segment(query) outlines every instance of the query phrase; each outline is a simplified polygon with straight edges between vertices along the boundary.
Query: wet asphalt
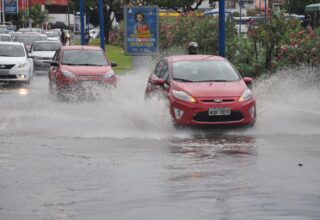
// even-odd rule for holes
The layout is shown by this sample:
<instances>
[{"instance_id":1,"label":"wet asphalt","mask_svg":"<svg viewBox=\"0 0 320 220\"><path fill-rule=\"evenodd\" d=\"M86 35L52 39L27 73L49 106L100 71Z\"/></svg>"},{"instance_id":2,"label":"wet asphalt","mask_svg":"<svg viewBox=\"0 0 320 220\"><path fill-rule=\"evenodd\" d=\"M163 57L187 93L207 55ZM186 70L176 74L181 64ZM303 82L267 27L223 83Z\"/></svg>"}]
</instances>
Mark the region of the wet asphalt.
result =
<instances>
[{"instance_id":1,"label":"wet asphalt","mask_svg":"<svg viewBox=\"0 0 320 220\"><path fill-rule=\"evenodd\" d=\"M113 219L117 220L136 219L190 219L245 220L249 219L274 220L320 220L320 105L318 101L320 97L319 76L317 70L305 68L285 70L270 78L257 80L254 90L258 101L258 120L255 126L251 128L176 129L172 126L165 101L158 100L144 101L143 94L150 69L141 68L122 75L119 79L119 86L114 90L90 88L92 97L79 100L66 101L49 94L46 72L38 72L30 86L0 87L0 219L10 220L63 219Z\"/></svg>"}]
</instances>

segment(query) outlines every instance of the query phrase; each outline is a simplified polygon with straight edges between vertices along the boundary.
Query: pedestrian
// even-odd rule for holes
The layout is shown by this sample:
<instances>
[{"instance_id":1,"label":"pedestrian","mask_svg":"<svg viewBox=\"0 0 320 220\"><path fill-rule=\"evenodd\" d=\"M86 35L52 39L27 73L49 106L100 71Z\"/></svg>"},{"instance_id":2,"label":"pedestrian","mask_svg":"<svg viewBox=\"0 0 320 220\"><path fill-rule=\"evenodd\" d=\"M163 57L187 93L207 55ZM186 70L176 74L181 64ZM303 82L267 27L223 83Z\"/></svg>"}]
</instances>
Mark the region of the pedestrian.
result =
<instances>
[{"instance_id":1,"label":"pedestrian","mask_svg":"<svg viewBox=\"0 0 320 220\"><path fill-rule=\"evenodd\" d=\"M88 30L86 30L85 37L85 45L88 45L90 40L90 35Z\"/></svg>"},{"instance_id":2,"label":"pedestrian","mask_svg":"<svg viewBox=\"0 0 320 220\"><path fill-rule=\"evenodd\" d=\"M67 38L65 33L62 27L61 30L60 40L63 46L67 45L66 44Z\"/></svg>"},{"instance_id":3,"label":"pedestrian","mask_svg":"<svg viewBox=\"0 0 320 220\"><path fill-rule=\"evenodd\" d=\"M190 42L188 45L188 54L190 55L194 55L198 54L198 48L199 46L197 42Z\"/></svg>"}]
</instances>

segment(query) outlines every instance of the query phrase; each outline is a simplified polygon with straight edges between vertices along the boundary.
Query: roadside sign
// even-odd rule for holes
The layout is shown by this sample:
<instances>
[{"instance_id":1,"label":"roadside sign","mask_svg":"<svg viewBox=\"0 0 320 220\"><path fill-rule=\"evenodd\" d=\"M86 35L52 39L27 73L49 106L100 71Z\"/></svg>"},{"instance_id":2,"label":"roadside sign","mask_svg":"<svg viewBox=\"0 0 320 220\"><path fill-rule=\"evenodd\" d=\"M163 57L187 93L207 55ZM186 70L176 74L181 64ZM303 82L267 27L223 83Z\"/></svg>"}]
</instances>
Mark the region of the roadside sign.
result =
<instances>
[{"instance_id":1,"label":"roadside sign","mask_svg":"<svg viewBox=\"0 0 320 220\"><path fill-rule=\"evenodd\" d=\"M18 14L18 0L4 0L4 5L5 13L8 14Z\"/></svg>"},{"instance_id":2,"label":"roadside sign","mask_svg":"<svg viewBox=\"0 0 320 220\"><path fill-rule=\"evenodd\" d=\"M159 37L158 6L150 6L146 7L124 7L124 13L125 25L124 42L125 54L130 55L152 55L158 53L159 49Z\"/></svg>"}]
</instances>

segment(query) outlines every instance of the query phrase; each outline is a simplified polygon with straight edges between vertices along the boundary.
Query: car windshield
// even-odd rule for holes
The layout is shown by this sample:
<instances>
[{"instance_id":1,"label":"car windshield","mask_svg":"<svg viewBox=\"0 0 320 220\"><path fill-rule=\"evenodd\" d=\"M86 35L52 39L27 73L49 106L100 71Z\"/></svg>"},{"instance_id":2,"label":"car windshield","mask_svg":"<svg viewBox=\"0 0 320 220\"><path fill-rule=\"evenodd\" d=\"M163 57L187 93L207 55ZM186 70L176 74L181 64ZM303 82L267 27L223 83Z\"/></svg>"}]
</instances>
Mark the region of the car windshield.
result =
<instances>
[{"instance_id":1,"label":"car windshield","mask_svg":"<svg viewBox=\"0 0 320 220\"><path fill-rule=\"evenodd\" d=\"M17 35L14 37L14 41L19 42L21 42L25 44L26 45L31 45L34 41L38 41L42 39L41 38L39 35Z\"/></svg>"},{"instance_id":2,"label":"car windshield","mask_svg":"<svg viewBox=\"0 0 320 220\"><path fill-rule=\"evenodd\" d=\"M23 46L19 45L11 45L1 44L0 49L0 56L13 57L23 57L25 56L25 52Z\"/></svg>"},{"instance_id":3,"label":"car windshield","mask_svg":"<svg viewBox=\"0 0 320 220\"><path fill-rule=\"evenodd\" d=\"M0 41L11 41L11 37L10 36L0 35Z\"/></svg>"},{"instance_id":4,"label":"car windshield","mask_svg":"<svg viewBox=\"0 0 320 220\"><path fill-rule=\"evenodd\" d=\"M173 63L173 80L187 82L223 82L236 81L240 80L240 76L234 68L229 62L225 61L199 60L201 61L181 61Z\"/></svg>"},{"instance_id":5,"label":"car windshield","mask_svg":"<svg viewBox=\"0 0 320 220\"><path fill-rule=\"evenodd\" d=\"M49 37L58 37L59 36L57 32L46 32L45 34Z\"/></svg>"},{"instance_id":6,"label":"car windshield","mask_svg":"<svg viewBox=\"0 0 320 220\"><path fill-rule=\"evenodd\" d=\"M63 59L62 64L67 65L76 65L95 66L107 66L108 62L102 51L98 50L88 50L82 49L80 50L65 50L63 54Z\"/></svg>"},{"instance_id":7,"label":"car windshield","mask_svg":"<svg viewBox=\"0 0 320 220\"><path fill-rule=\"evenodd\" d=\"M61 46L60 42L35 42L33 46L33 51L55 51L61 47Z\"/></svg>"}]
</instances>

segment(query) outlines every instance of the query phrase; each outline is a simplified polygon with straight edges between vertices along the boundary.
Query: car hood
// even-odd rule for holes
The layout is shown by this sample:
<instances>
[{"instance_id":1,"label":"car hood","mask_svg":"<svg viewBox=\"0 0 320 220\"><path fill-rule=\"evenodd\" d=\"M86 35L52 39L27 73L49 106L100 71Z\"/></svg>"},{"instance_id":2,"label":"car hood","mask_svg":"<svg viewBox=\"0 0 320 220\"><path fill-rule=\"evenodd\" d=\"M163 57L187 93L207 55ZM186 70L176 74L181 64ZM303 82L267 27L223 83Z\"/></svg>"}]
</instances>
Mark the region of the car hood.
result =
<instances>
[{"instance_id":1,"label":"car hood","mask_svg":"<svg viewBox=\"0 0 320 220\"><path fill-rule=\"evenodd\" d=\"M24 62L26 61L26 57L0 57L0 64L15 64L19 63Z\"/></svg>"},{"instance_id":2,"label":"car hood","mask_svg":"<svg viewBox=\"0 0 320 220\"><path fill-rule=\"evenodd\" d=\"M45 57L53 58L53 57L55 53L55 51L32 51L32 53L30 53L30 56Z\"/></svg>"},{"instance_id":3,"label":"car hood","mask_svg":"<svg viewBox=\"0 0 320 220\"><path fill-rule=\"evenodd\" d=\"M108 71L112 70L111 66L77 66L61 65L61 69L64 70L69 71L78 76L83 76L81 75L86 76L93 75L91 76L103 75L107 73Z\"/></svg>"},{"instance_id":4,"label":"car hood","mask_svg":"<svg viewBox=\"0 0 320 220\"><path fill-rule=\"evenodd\" d=\"M172 85L172 88L178 90L182 90L186 92L194 97L200 98L221 97L237 97L241 96L244 91L247 87L243 80L239 80L241 81L231 82L206 82L192 83L178 82L174 81Z\"/></svg>"}]
</instances>

